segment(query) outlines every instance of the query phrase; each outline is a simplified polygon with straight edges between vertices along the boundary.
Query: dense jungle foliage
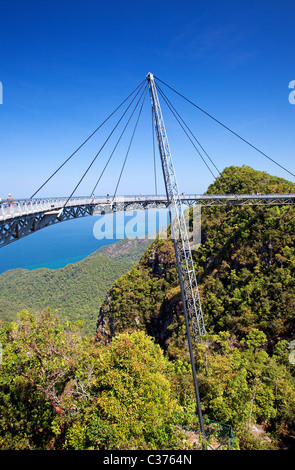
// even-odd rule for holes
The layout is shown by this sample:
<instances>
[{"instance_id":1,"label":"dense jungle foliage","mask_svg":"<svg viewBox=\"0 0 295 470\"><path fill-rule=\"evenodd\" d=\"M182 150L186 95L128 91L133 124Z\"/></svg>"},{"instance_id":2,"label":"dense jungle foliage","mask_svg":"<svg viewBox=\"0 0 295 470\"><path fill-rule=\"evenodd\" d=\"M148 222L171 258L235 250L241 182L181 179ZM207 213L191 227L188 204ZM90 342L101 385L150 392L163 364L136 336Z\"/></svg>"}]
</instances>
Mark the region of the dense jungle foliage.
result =
<instances>
[{"instance_id":1,"label":"dense jungle foliage","mask_svg":"<svg viewBox=\"0 0 295 470\"><path fill-rule=\"evenodd\" d=\"M294 436L295 425L294 418L294 366L288 360L290 352L289 345L295 337L295 290L295 211L293 206L248 206L202 208L202 244L193 254L200 291L202 305L208 337L198 350L203 352L198 361L202 400L209 417L232 425L236 429L242 428L246 430L255 415L254 421L272 433L273 442L279 443L280 437ZM114 283L101 310L98 322L98 336L108 340L125 329L141 329L154 338L161 346L170 360L187 359L186 338L173 245L171 240L156 240L144 254L139 264ZM295 186L291 182L245 167L227 167L216 182L208 188L208 193L280 193L295 192ZM256 355L266 361L257 376L249 368L249 364L243 358L245 343L254 332L263 339L261 352ZM216 368L214 381L210 371L210 354L211 342L221 364L227 365L229 374L225 374L224 370ZM279 370L284 375L288 392L285 396L287 409L283 410L279 404ZM223 338L227 335L230 346L225 350L216 347L215 336ZM261 386L264 402L270 407L266 415L259 406L258 390ZM277 372L271 371L270 364L277 364ZM208 365L201 367L205 357ZM211 390L216 379L216 390ZM237 358L237 364L232 363ZM211 398L215 404L210 403Z\"/></svg>"},{"instance_id":2,"label":"dense jungle foliage","mask_svg":"<svg viewBox=\"0 0 295 470\"><path fill-rule=\"evenodd\" d=\"M85 335L81 322L60 320L48 308L36 314L23 310L16 321L4 322L0 331L0 339L3 349L3 362L0 367L0 449L196 449L207 447L200 437L195 406L195 400L172 240L157 239L147 248L139 263L113 283L100 310L94 335ZM208 438L213 447L219 445L216 436L209 437L209 420L215 420L233 427L235 435L234 449L277 449L294 445L295 427L295 381L294 350L290 349L290 342L295 339L294 254L294 206L254 206L202 208L202 245L193 253L207 332L195 351L201 400ZM225 169L220 178L207 189L209 193L295 192L295 184L246 167L230 167ZM52 304L39 302L38 310ZM75 287L79 291L79 278Z\"/></svg>"},{"instance_id":3,"label":"dense jungle foliage","mask_svg":"<svg viewBox=\"0 0 295 470\"><path fill-rule=\"evenodd\" d=\"M42 268L31 271L23 269L17 269L6 271L0 275L0 320L12 321L16 319L16 314L24 309L35 312L49 306L57 311L61 320L74 322L82 319L84 323L83 329L86 334L93 334L100 308L108 290L116 279L129 270L139 261L142 255L151 242L151 240L124 239L115 244L104 246L83 260L60 269L52 269Z\"/></svg>"},{"instance_id":4,"label":"dense jungle foliage","mask_svg":"<svg viewBox=\"0 0 295 470\"><path fill-rule=\"evenodd\" d=\"M291 341L295 336L294 308L295 304L295 245L295 210L293 206L250 206L202 207L202 242L200 247L193 253L207 330L212 333L228 331L241 339L254 327L263 331L267 337L267 350L272 351L275 344L280 340ZM172 331L176 328L177 332L174 336L179 340L179 300L180 296L173 244L171 240L163 240L157 239L146 251L139 264L115 282L108 294L108 298L103 305L99 319L99 330L112 334L132 325L141 325L164 346L163 340L169 343ZM225 169L220 178L208 188L208 193L247 193L256 192L267 193L295 191L295 185L281 178L274 177L247 167L230 167ZM172 315L177 316L175 325L171 324Z\"/></svg>"}]
</instances>

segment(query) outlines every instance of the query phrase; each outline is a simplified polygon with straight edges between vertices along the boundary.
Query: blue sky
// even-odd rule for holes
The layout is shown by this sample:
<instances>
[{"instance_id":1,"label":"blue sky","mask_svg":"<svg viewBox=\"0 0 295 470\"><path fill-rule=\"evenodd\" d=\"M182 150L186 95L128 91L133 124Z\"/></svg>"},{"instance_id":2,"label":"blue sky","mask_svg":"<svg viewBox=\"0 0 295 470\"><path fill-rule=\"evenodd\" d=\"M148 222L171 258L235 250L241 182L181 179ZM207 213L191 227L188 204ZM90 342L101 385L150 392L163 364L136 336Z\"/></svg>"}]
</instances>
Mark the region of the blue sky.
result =
<instances>
[{"instance_id":1,"label":"blue sky","mask_svg":"<svg viewBox=\"0 0 295 470\"><path fill-rule=\"evenodd\" d=\"M15 198L30 197L43 182L133 90L151 72L224 123L294 173L294 139L295 105L290 104L288 83L295 78L294 45L295 41L294 2L273 0L200 1L196 0L146 2L139 0L106 2L85 0L41 0L1 2L0 53L0 80L3 85L3 102L0 106L0 142L1 176L0 197L5 198L11 192ZM289 175L230 135L205 116L163 87L177 109L189 125L220 170L229 165L247 164L257 169L292 179ZM118 192L123 194L154 193L154 186L150 106L147 98ZM203 193L213 178L163 104L163 111L180 189L188 193ZM40 196L69 195L107 135L102 133L92 141L40 192ZM115 154L113 164L105 174L96 194L113 193L126 150L127 141ZM77 191L76 195L89 193L107 158L107 152L93 165L93 171ZM158 191L163 193L162 178L159 165L157 171L159 186Z\"/></svg>"}]
</instances>

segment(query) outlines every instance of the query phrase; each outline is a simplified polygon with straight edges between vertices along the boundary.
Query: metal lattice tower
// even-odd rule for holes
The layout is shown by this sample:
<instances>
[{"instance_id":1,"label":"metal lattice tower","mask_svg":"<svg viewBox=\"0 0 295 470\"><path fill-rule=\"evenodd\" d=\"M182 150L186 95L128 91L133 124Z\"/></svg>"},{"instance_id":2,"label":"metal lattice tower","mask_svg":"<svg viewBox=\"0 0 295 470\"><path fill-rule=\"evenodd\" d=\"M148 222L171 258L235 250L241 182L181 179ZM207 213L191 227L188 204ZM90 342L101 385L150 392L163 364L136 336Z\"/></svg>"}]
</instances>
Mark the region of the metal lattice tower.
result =
<instances>
[{"instance_id":1,"label":"metal lattice tower","mask_svg":"<svg viewBox=\"0 0 295 470\"><path fill-rule=\"evenodd\" d=\"M173 163L163 118L158 97L153 75L150 72L147 77L150 94L161 161L171 222L171 231L173 240L181 292L184 312L188 343L196 397L198 413L201 431L205 439L205 433L195 366L190 331L188 316L191 324L194 340L197 341L198 335L205 336L205 329L200 299L187 229L181 200L179 192Z\"/></svg>"},{"instance_id":2,"label":"metal lattice tower","mask_svg":"<svg viewBox=\"0 0 295 470\"><path fill-rule=\"evenodd\" d=\"M199 293L187 229L181 198L179 192L173 163L162 114L153 75L149 73L147 77L151 98L154 119L161 160L164 179L171 220L171 228L173 240L176 240L175 249L176 258L179 265L180 283L183 288L186 308L189 315L194 340L197 342L197 338L206 334Z\"/></svg>"}]
</instances>

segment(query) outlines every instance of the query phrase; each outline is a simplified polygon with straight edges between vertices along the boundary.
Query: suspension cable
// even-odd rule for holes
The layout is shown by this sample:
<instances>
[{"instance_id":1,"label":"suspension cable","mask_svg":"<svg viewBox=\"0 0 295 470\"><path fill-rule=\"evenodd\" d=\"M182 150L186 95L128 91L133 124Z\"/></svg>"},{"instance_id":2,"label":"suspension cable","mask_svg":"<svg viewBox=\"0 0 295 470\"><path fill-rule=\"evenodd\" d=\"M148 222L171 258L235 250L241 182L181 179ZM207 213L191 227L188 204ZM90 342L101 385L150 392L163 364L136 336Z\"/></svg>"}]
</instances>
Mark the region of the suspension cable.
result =
<instances>
[{"instance_id":1,"label":"suspension cable","mask_svg":"<svg viewBox=\"0 0 295 470\"><path fill-rule=\"evenodd\" d=\"M215 164L200 142L195 135L188 126L180 115L175 108L171 102L168 98L160 88L158 84L156 85L160 92L163 97L163 94L167 101L173 109L174 111L187 129L190 133L199 146L210 161L213 166L214 166L216 170L219 174L221 177L221 173L220 171Z\"/></svg>"},{"instance_id":2,"label":"suspension cable","mask_svg":"<svg viewBox=\"0 0 295 470\"><path fill-rule=\"evenodd\" d=\"M91 139L104 124L119 110L122 106L143 84L146 80L143 80L128 96L107 118L100 124L84 142L66 159L54 172L34 193L30 198L31 199L47 184L70 159Z\"/></svg>"},{"instance_id":3,"label":"suspension cable","mask_svg":"<svg viewBox=\"0 0 295 470\"><path fill-rule=\"evenodd\" d=\"M157 177L156 164L156 160L155 143L155 136L154 121L153 110L151 106L152 129L152 133L153 149L153 154L154 172L155 192L156 197L157 195Z\"/></svg>"},{"instance_id":4,"label":"suspension cable","mask_svg":"<svg viewBox=\"0 0 295 470\"><path fill-rule=\"evenodd\" d=\"M97 187L104 173L114 154L118 146L118 145L122 138L137 108L139 103L142 98L144 91L144 89L131 114L124 128L115 145L113 150L104 167L91 193L92 194L94 194Z\"/></svg>"},{"instance_id":5,"label":"suspension cable","mask_svg":"<svg viewBox=\"0 0 295 470\"><path fill-rule=\"evenodd\" d=\"M134 137L137 127L141 114L146 97L148 90L148 88L146 88L145 94L143 100L137 119L131 138L126 154L121 171L119 177L115 190L113 198L113 202L114 202L120 182L123 172L129 153Z\"/></svg>"},{"instance_id":6,"label":"suspension cable","mask_svg":"<svg viewBox=\"0 0 295 470\"><path fill-rule=\"evenodd\" d=\"M167 84L158 78L159 77L154 76L154 79L155 78L166 86L178 95L198 109L203 113L209 117L241 140L248 145L265 157L274 163L288 173L294 177L295 177L295 174L290 171L286 168L277 162L262 151L242 137L234 131L217 119L187 98Z\"/></svg>"},{"instance_id":7,"label":"suspension cable","mask_svg":"<svg viewBox=\"0 0 295 470\"><path fill-rule=\"evenodd\" d=\"M77 189L88 172L96 160L98 156L112 135L127 112L133 102L139 93L145 85L144 81L141 87L133 98L131 102L126 109L105 141L97 153L84 173L77 184L65 203L64 206L65 207Z\"/></svg>"},{"instance_id":8,"label":"suspension cable","mask_svg":"<svg viewBox=\"0 0 295 470\"><path fill-rule=\"evenodd\" d=\"M191 138L186 131L180 121L181 118L181 120L195 139L196 141L200 146L217 170L220 176L220 172L211 159L207 153L203 148L192 132L185 123L166 96L157 84L157 88L159 91L166 104L183 130L203 161L212 175L215 180L216 180L216 176L215 175L209 166ZM178 115L180 119L176 116L176 114Z\"/></svg>"}]
</instances>

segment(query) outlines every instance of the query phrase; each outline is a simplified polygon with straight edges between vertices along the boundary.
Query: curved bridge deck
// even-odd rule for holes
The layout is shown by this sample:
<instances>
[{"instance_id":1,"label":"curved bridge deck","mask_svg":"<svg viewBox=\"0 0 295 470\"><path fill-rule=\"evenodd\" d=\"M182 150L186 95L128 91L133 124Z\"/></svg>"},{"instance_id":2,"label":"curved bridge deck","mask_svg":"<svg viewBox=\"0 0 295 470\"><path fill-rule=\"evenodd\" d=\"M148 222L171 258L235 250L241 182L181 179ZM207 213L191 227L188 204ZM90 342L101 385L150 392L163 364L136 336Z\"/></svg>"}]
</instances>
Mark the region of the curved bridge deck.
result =
<instances>
[{"instance_id":1,"label":"curved bridge deck","mask_svg":"<svg viewBox=\"0 0 295 470\"><path fill-rule=\"evenodd\" d=\"M98 215L115 212L161 208L168 208L167 197L160 196L132 195L134 196L100 197L86 197L62 198L24 199L20 200L4 201L0 203L0 247L4 246L52 224L68 220L91 215ZM289 205L295 203L295 193L285 194L262 194L198 195L190 194L181 196L182 201L185 206L201 205L209 207L217 206L226 207L246 205Z\"/></svg>"}]
</instances>

